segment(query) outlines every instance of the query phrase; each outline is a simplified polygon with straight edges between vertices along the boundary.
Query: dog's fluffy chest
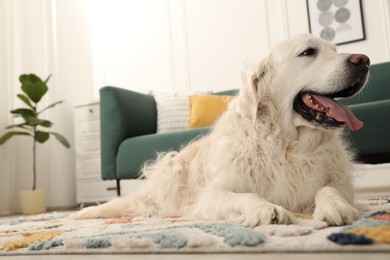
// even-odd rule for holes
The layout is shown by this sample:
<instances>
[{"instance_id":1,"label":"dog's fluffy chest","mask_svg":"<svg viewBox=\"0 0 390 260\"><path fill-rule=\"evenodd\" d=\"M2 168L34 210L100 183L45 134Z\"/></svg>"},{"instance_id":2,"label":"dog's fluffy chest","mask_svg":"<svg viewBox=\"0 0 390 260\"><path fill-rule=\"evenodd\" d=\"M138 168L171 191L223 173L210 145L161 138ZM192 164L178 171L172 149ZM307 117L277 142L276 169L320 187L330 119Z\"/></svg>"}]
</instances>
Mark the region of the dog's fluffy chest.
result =
<instances>
[{"instance_id":1,"label":"dog's fluffy chest","mask_svg":"<svg viewBox=\"0 0 390 260\"><path fill-rule=\"evenodd\" d=\"M242 171L246 172L245 176L241 175L236 181L238 187L243 188L242 192L255 192L269 201L282 206L292 211L309 211L314 204L314 199L315 195L320 188L332 182L332 171L338 168L343 169L343 165L336 165L344 160L339 160L338 156L344 156L344 154L333 152L341 149L333 147L343 144L334 141L334 136L326 136L327 132L314 134L310 132L303 134L300 138L291 142L287 142L281 138L268 136L266 144L270 147L266 147L260 140L253 141L246 143L252 150L245 155L249 156L245 159L241 159L241 163L238 168L248 168Z\"/></svg>"}]
</instances>

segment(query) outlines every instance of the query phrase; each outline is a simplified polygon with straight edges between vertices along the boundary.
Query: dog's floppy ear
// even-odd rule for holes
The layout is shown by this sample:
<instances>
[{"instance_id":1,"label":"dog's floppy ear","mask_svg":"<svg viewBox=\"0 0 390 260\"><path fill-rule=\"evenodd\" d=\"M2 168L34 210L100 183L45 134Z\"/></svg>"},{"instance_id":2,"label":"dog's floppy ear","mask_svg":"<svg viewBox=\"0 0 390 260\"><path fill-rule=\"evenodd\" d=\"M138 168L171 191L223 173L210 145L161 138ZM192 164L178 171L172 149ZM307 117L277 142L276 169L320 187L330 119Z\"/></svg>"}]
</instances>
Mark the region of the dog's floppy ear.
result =
<instances>
[{"instance_id":1,"label":"dog's floppy ear","mask_svg":"<svg viewBox=\"0 0 390 260\"><path fill-rule=\"evenodd\" d=\"M266 108L269 98L270 77L268 74L271 67L266 57L261 63L253 66L247 69L247 72L243 76L243 84L240 91L240 104L239 104L241 112L248 117L254 122L255 122L259 115L261 113L267 110Z\"/></svg>"}]
</instances>

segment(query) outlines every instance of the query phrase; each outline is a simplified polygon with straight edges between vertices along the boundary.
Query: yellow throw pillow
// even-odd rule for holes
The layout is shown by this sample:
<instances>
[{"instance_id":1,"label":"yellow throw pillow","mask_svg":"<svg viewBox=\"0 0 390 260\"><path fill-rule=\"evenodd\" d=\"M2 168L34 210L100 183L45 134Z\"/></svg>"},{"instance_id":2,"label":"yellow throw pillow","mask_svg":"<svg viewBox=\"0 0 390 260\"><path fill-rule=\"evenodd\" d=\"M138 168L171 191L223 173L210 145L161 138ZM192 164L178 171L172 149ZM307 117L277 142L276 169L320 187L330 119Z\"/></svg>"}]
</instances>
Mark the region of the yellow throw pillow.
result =
<instances>
[{"instance_id":1,"label":"yellow throw pillow","mask_svg":"<svg viewBox=\"0 0 390 260\"><path fill-rule=\"evenodd\" d=\"M190 123L189 128L195 128L208 126L214 123L218 119L221 114L227 110L228 103L235 97L233 96L211 95L194 95L190 97Z\"/></svg>"}]
</instances>

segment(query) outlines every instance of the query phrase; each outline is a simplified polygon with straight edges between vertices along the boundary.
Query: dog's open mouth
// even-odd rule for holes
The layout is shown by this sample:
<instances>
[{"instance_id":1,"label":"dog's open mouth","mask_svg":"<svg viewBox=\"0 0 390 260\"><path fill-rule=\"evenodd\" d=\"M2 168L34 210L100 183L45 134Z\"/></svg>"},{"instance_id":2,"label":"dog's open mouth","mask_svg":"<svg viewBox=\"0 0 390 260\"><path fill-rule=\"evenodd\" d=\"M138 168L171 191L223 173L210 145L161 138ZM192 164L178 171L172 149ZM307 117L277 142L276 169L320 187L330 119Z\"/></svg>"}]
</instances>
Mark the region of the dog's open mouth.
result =
<instances>
[{"instance_id":1,"label":"dog's open mouth","mask_svg":"<svg viewBox=\"0 0 390 260\"><path fill-rule=\"evenodd\" d=\"M357 119L350 109L346 106L335 100L335 98L342 97L350 97L360 90L363 84L362 83L358 83L339 92L330 94L321 94L308 91L304 91L298 94L294 102L294 109L307 120L326 128L333 127L339 127L346 125L350 130L355 131L360 130L363 126L363 122Z\"/></svg>"}]
</instances>

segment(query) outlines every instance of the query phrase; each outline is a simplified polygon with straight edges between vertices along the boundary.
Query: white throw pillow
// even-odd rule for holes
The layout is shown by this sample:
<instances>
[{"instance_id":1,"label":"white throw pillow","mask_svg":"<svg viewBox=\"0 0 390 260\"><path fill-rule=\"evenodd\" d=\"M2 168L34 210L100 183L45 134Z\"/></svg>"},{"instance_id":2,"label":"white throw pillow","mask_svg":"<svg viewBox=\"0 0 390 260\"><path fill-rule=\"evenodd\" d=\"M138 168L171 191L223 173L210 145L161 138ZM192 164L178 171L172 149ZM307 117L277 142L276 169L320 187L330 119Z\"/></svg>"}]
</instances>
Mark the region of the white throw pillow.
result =
<instances>
[{"instance_id":1,"label":"white throw pillow","mask_svg":"<svg viewBox=\"0 0 390 260\"><path fill-rule=\"evenodd\" d=\"M157 133L182 131L188 129L189 124L189 95L184 93L155 93L154 96L157 107Z\"/></svg>"}]
</instances>

